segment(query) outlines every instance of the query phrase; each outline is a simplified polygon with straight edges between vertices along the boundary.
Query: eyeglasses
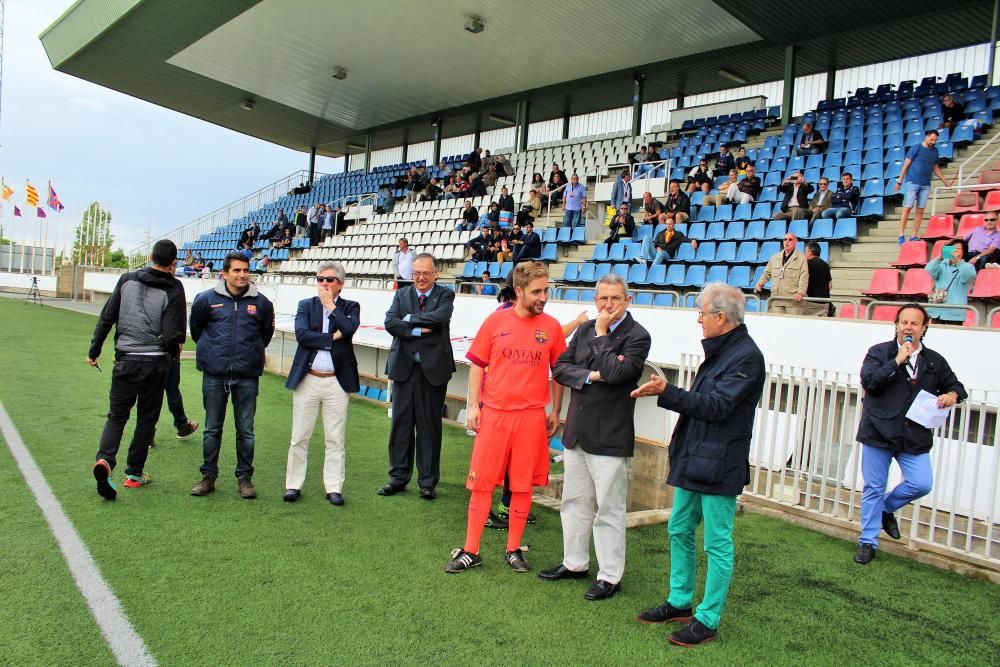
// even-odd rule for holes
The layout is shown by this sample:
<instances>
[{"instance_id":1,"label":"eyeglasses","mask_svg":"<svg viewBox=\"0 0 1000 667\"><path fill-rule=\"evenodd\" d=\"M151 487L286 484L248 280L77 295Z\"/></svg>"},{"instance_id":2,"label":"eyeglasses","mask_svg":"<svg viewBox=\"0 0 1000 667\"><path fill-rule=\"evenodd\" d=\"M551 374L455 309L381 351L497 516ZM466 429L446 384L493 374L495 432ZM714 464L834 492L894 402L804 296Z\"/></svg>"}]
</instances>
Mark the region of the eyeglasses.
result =
<instances>
[{"instance_id":1,"label":"eyeglasses","mask_svg":"<svg viewBox=\"0 0 1000 667\"><path fill-rule=\"evenodd\" d=\"M707 315L718 315L721 313L719 312L713 312L709 311L709 312L699 310L697 314L699 318L703 318Z\"/></svg>"},{"instance_id":2,"label":"eyeglasses","mask_svg":"<svg viewBox=\"0 0 1000 667\"><path fill-rule=\"evenodd\" d=\"M991 218L985 218L986 223L987 222L994 221L994 222L998 220L998 218L997 217L993 217Z\"/></svg>"},{"instance_id":3,"label":"eyeglasses","mask_svg":"<svg viewBox=\"0 0 1000 667\"><path fill-rule=\"evenodd\" d=\"M325 283L340 282L340 279L334 276L326 277L328 276L316 276L316 281L319 283Z\"/></svg>"},{"instance_id":4,"label":"eyeglasses","mask_svg":"<svg viewBox=\"0 0 1000 667\"><path fill-rule=\"evenodd\" d=\"M413 271L411 275L415 278L429 278L434 276L435 272L433 271L423 271L425 272L417 271Z\"/></svg>"}]
</instances>

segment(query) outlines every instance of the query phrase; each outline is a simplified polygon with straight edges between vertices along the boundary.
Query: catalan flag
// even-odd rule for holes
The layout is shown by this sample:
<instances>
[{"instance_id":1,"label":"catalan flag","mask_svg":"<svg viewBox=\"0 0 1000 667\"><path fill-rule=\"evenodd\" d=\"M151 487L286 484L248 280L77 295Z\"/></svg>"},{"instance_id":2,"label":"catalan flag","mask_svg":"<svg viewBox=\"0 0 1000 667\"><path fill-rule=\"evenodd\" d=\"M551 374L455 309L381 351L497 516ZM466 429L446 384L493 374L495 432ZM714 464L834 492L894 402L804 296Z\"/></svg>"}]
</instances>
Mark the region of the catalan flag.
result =
<instances>
[{"instance_id":1,"label":"catalan flag","mask_svg":"<svg viewBox=\"0 0 1000 667\"><path fill-rule=\"evenodd\" d=\"M10 201L14 191L5 183L0 182L2 185L2 196L3 200Z\"/></svg>"},{"instance_id":2,"label":"catalan flag","mask_svg":"<svg viewBox=\"0 0 1000 667\"><path fill-rule=\"evenodd\" d=\"M26 187L26 202L28 206L33 207L37 207L39 200L39 196L37 191L33 185L31 185L29 180Z\"/></svg>"},{"instance_id":3,"label":"catalan flag","mask_svg":"<svg viewBox=\"0 0 1000 667\"><path fill-rule=\"evenodd\" d=\"M22 217L22 214L20 209L15 205L14 206L14 216L17 217Z\"/></svg>"},{"instance_id":4,"label":"catalan flag","mask_svg":"<svg viewBox=\"0 0 1000 667\"><path fill-rule=\"evenodd\" d=\"M47 218L47 215L43 207L36 207L36 217L41 218Z\"/></svg>"},{"instance_id":5,"label":"catalan flag","mask_svg":"<svg viewBox=\"0 0 1000 667\"><path fill-rule=\"evenodd\" d=\"M59 199L50 182L48 183L48 207L57 212L61 212L64 208Z\"/></svg>"}]
</instances>

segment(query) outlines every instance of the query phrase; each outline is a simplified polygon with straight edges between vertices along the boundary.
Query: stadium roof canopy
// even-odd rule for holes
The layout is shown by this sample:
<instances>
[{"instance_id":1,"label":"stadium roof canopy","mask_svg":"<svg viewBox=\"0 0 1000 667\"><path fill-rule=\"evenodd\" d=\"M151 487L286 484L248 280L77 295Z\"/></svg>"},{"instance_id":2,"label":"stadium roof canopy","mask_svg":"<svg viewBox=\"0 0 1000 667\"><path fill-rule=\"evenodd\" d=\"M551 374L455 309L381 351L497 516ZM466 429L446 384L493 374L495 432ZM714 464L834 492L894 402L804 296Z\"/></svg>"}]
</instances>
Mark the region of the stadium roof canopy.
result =
<instances>
[{"instance_id":1,"label":"stadium roof canopy","mask_svg":"<svg viewBox=\"0 0 1000 667\"><path fill-rule=\"evenodd\" d=\"M53 68L197 118L291 148L331 156L358 153L372 131L372 150L432 139L431 119L440 118L443 138L511 126L517 102L529 101L531 122L628 106L632 103L634 74L643 74L645 102L730 88L735 84L718 73L721 67L752 84L783 79L786 46L795 45L795 77L987 42L993 17L994 0L845 0L816 5L797 0L617 0L510 0L504 3L461 0L370 0L364 3L335 0L79 0L40 36ZM471 16L481 17L485 29L475 34L464 29ZM346 68L346 79L334 78L337 67Z\"/></svg>"}]
</instances>

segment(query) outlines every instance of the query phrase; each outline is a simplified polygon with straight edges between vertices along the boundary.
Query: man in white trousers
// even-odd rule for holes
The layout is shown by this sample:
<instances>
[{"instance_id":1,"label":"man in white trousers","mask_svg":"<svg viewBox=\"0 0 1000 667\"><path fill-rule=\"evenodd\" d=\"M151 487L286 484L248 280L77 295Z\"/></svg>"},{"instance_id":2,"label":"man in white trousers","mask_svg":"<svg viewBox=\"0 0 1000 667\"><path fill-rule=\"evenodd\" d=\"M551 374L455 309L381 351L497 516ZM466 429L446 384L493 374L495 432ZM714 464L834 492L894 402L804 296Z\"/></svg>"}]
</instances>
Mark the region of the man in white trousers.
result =
<instances>
[{"instance_id":1,"label":"man in white trousers","mask_svg":"<svg viewBox=\"0 0 1000 667\"><path fill-rule=\"evenodd\" d=\"M308 447L315 425L318 413L322 411L325 446L323 481L327 500L334 505L344 505L342 490L345 477L345 435L349 394L359 390L357 363L353 349L352 338L360 323L360 304L340 297L346 276L343 266L336 262L324 262L319 265L316 277L317 296L299 301L295 322L295 334L298 345L286 385L293 393L292 432L286 470L285 501L294 502L300 498L306 475Z\"/></svg>"},{"instance_id":2,"label":"man in white trousers","mask_svg":"<svg viewBox=\"0 0 1000 667\"><path fill-rule=\"evenodd\" d=\"M549 581L585 578L589 571L589 543L592 532L599 570L584 598L591 601L609 598L619 590L624 569L626 540L627 462L633 453L635 436L633 416L635 400L629 395L638 385L651 344L650 335L627 311L630 300L627 283L618 274L610 274L597 281L595 299L598 317L579 326L566 351L559 358L553 370L555 379L572 390L564 431L564 479L561 512L565 558L558 566L540 572L539 578Z\"/></svg>"}]
</instances>

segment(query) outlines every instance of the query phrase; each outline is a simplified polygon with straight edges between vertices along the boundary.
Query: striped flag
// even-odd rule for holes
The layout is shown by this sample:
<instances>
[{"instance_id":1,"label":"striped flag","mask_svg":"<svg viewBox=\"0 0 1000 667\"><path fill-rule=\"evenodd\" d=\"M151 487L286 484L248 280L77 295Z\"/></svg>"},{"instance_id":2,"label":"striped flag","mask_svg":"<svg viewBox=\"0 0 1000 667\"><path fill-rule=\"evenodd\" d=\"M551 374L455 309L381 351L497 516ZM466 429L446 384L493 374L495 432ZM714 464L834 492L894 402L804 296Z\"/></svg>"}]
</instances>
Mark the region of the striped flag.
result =
<instances>
[{"instance_id":1,"label":"striped flag","mask_svg":"<svg viewBox=\"0 0 1000 667\"><path fill-rule=\"evenodd\" d=\"M14 216L17 217L22 217L22 214L20 209L15 205L14 206Z\"/></svg>"},{"instance_id":2,"label":"striped flag","mask_svg":"<svg viewBox=\"0 0 1000 667\"><path fill-rule=\"evenodd\" d=\"M10 201L14 191L4 182L0 181L0 184L2 184L2 196L3 200Z\"/></svg>"},{"instance_id":3,"label":"striped flag","mask_svg":"<svg viewBox=\"0 0 1000 667\"><path fill-rule=\"evenodd\" d=\"M36 207L36 212L37 210L36 216L39 218L47 218L47 216L45 210L41 207Z\"/></svg>"},{"instance_id":4,"label":"striped flag","mask_svg":"<svg viewBox=\"0 0 1000 667\"><path fill-rule=\"evenodd\" d=\"M61 212L64 208L59 199L50 182L48 183L48 207L57 212Z\"/></svg>"},{"instance_id":5,"label":"striped flag","mask_svg":"<svg viewBox=\"0 0 1000 667\"><path fill-rule=\"evenodd\" d=\"M37 207L39 200L39 196L37 191L34 186L30 184L28 180L26 188L26 202L28 206L33 207Z\"/></svg>"}]
</instances>

